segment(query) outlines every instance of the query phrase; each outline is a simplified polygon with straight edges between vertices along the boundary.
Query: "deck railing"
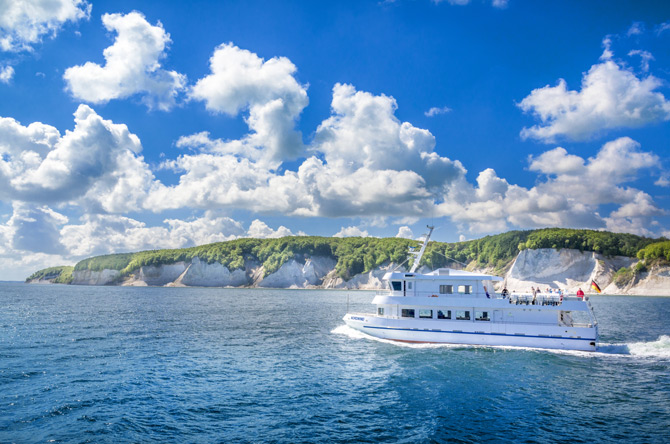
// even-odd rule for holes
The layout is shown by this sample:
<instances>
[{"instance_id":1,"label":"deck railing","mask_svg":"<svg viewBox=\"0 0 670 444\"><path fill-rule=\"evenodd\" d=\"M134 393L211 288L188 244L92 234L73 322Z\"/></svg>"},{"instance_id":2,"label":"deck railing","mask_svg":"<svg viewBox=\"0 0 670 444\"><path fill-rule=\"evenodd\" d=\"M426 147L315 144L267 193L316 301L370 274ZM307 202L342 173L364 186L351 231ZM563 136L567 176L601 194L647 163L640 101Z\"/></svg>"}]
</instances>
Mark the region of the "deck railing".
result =
<instances>
[{"instance_id":1,"label":"deck railing","mask_svg":"<svg viewBox=\"0 0 670 444\"><path fill-rule=\"evenodd\" d=\"M554 306L561 305L563 301L588 301L588 296L580 297L572 295L568 296L555 293L538 293L535 297L529 293L513 293L503 298L502 294L490 292L489 299L507 299L511 304L522 305L549 305ZM430 292L423 292L409 290L404 293L409 297L453 298L458 297L472 297L475 293L453 293L445 294ZM379 290L375 292L377 296L387 296L402 295L402 291L391 292L388 290ZM484 298L484 294L477 294L477 298Z\"/></svg>"}]
</instances>

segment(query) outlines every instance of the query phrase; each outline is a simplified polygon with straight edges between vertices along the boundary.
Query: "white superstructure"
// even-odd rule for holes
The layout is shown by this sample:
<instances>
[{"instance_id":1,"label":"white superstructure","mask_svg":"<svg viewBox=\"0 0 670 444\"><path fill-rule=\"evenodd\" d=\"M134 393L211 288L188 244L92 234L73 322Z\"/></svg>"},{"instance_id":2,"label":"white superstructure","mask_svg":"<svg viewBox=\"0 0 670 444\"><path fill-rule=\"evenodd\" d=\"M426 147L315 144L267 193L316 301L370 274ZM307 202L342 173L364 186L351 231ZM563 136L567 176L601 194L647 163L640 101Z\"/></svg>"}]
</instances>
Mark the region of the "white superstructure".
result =
<instances>
[{"instance_id":1,"label":"white superstructure","mask_svg":"<svg viewBox=\"0 0 670 444\"><path fill-rule=\"evenodd\" d=\"M513 294L504 296L494 292L493 281L503 281L500 277L444 268L425 274L410 272L389 272L384 277L388 290L377 293L372 302L376 307L375 314L347 313L343 319L350 327L375 337L406 342L493 345L595 351L597 339L597 324L588 297L562 296L557 293ZM429 233L420 252L416 255L415 264L419 261L428 241Z\"/></svg>"}]
</instances>

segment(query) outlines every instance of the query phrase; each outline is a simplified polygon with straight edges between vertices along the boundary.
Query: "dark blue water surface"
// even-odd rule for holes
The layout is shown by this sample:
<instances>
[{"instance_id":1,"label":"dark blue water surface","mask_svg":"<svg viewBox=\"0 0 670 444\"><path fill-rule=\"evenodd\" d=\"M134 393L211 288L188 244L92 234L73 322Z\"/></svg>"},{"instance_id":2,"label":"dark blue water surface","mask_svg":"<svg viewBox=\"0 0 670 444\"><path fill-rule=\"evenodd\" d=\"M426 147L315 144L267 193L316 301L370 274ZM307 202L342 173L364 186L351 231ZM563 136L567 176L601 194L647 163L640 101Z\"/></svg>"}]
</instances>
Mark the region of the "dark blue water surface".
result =
<instances>
[{"instance_id":1,"label":"dark blue water surface","mask_svg":"<svg viewBox=\"0 0 670 444\"><path fill-rule=\"evenodd\" d=\"M0 442L222 442L394 442L535 442L594 443L619 441L647 443L670 443L670 298L630 297L592 297L592 302L600 323L601 345L599 353L538 351L525 349L442 346L403 346L364 338L342 325L349 294L351 311L372 311L370 292L288 290L43 286L0 283Z\"/></svg>"}]
</instances>

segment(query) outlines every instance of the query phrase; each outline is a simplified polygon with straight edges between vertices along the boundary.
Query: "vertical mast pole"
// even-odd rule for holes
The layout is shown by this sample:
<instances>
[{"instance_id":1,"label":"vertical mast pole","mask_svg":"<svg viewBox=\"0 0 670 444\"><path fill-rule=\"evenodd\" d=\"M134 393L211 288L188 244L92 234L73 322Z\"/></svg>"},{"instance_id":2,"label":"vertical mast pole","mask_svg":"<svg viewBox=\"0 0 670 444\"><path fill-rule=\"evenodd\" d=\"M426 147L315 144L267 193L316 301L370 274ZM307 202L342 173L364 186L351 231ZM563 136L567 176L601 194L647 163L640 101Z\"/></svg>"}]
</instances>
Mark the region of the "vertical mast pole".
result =
<instances>
[{"instance_id":1,"label":"vertical mast pole","mask_svg":"<svg viewBox=\"0 0 670 444\"><path fill-rule=\"evenodd\" d=\"M434 226L427 225L427 228L429 228L429 232L425 236L424 241L419 252L411 252L411 254L415 255L415 259L411 269L410 268L410 273L414 273L418 267L425 250L428 243L433 230L434 230Z\"/></svg>"}]
</instances>

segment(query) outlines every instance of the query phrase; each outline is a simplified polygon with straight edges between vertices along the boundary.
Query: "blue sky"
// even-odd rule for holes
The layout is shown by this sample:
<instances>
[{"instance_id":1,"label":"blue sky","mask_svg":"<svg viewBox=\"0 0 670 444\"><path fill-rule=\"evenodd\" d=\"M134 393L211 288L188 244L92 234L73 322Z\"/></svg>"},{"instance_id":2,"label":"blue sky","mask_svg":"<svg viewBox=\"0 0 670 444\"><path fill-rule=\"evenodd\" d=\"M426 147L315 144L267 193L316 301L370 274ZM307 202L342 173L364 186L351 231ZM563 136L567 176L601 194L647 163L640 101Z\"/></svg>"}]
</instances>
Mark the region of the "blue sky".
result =
<instances>
[{"instance_id":1,"label":"blue sky","mask_svg":"<svg viewBox=\"0 0 670 444\"><path fill-rule=\"evenodd\" d=\"M655 237L670 236L670 87L670 6L654 1L442 1L418 0L329 2L291 1L274 2L25 0L0 3L0 279L21 279L40 267L69 263L93 255L156 248L175 248L243 237L271 237L292 234L420 237L427 223L436 224L435 240L458 241L511 230L552 226L603 229Z\"/></svg>"}]
</instances>

